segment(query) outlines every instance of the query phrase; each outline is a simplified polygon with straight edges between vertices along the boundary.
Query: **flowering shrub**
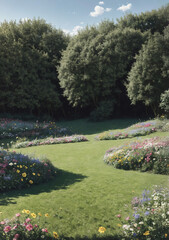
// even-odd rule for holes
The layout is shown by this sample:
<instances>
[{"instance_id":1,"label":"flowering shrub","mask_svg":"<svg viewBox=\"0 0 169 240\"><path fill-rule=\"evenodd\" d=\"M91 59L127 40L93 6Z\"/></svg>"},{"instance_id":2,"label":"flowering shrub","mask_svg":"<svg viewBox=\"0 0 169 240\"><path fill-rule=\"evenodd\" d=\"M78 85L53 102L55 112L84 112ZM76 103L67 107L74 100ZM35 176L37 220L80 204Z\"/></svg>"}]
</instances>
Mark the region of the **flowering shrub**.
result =
<instances>
[{"instance_id":1,"label":"flowering shrub","mask_svg":"<svg viewBox=\"0 0 169 240\"><path fill-rule=\"evenodd\" d=\"M46 240L51 239L49 240L55 239L59 239L59 234L58 236L57 232L53 232L53 236L49 233L47 228L45 228L44 223L42 224L41 218L42 218L42 214L40 213L36 214L24 209L21 214L19 213L18 213L11 219L10 220L6 219L0 222L0 239L3 240L29 240L27 239L34 240L44 239ZM49 216L45 213L45 217ZM41 225L43 226L42 228Z\"/></svg>"},{"instance_id":2,"label":"flowering shrub","mask_svg":"<svg viewBox=\"0 0 169 240\"><path fill-rule=\"evenodd\" d=\"M104 157L104 161L108 164L112 165L116 168L128 170L136 170L140 169L142 171L148 171L153 170L155 174L156 173L163 174L169 174L169 139L151 138L152 139L147 139L143 141L139 141L116 148L109 149L106 153Z\"/></svg>"},{"instance_id":3,"label":"flowering shrub","mask_svg":"<svg viewBox=\"0 0 169 240\"><path fill-rule=\"evenodd\" d=\"M124 130L120 132L113 131L109 132L104 132L97 136L96 139L101 140L113 140L129 138L140 136L143 136L148 135L159 130L162 130L163 122L164 121L158 120L152 120L154 121L143 122L135 124Z\"/></svg>"},{"instance_id":4,"label":"flowering shrub","mask_svg":"<svg viewBox=\"0 0 169 240\"><path fill-rule=\"evenodd\" d=\"M143 240L145 239L154 240L158 240L169 239L169 189L165 188L160 188L156 187L153 191L149 191L145 190L140 198L136 197L132 200L132 208L131 215L126 217L126 215L124 220L120 215L122 229L124 239L139 239Z\"/></svg>"},{"instance_id":5,"label":"flowering shrub","mask_svg":"<svg viewBox=\"0 0 169 240\"><path fill-rule=\"evenodd\" d=\"M7 119L0 119L0 137L1 139L6 138L23 137L27 137L31 138L41 137L39 138L50 136L62 136L69 135L72 133L66 128L62 128L57 126L55 122L47 122L39 123L38 121L34 122L28 122L19 120Z\"/></svg>"},{"instance_id":6,"label":"flowering shrub","mask_svg":"<svg viewBox=\"0 0 169 240\"><path fill-rule=\"evenodd\" d=\"M22 141L22 139L16 142L17 143L12 146L14 148L23 148L32 146L47 145L52 144L69 143L73 143L77 142L88 141L88 140L85 136L79 135L80 136L76 135L75 135L73 136L59 138L55 138L51 137L44 139L38 139L40 140L36 139L31 141Z\"/></svg>"},{"instance_id":7,"label":"flowering shrub","mask_svg":"<svg viewBox=\"0 0 169 240\"><path fill-rule=\"evenodd\" d=\"M30 157L20 154L13 152L12 153L1 149L0 152L0 192L12 189L19 189L25 187L29 187L30 185L37 184L44 181L47 181L57 175L57 169L51 164L49 160L40 161L39 159L31 159Z\"/></svg>"}]
</instances>

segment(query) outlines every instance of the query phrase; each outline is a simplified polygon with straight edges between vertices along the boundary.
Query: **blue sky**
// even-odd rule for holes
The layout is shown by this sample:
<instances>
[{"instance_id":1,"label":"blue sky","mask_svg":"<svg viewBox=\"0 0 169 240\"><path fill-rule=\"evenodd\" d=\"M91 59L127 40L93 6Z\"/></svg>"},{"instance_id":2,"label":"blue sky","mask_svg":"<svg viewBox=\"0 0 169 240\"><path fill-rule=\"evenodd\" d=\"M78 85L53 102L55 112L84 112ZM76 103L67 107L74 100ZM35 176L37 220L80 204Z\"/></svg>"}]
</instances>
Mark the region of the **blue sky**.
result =
<instances>
[{"instance_id":1,"label":"blue sky","mask_svg":"<svg viewBox=\"0 0 169 240\"><path fill-rule=\"evenodd\" d=\"M0 0L0 22L13 20L26 19L38 18L42 18L46 20L46 22L51 24L55 27L63 30L72 34L76 34L77 30L81 29L87 25L93 25L97 24L103 20L107 19L116 21L116 19L121 17L128 13L138 13L147 11L151 11L153 9L157 9L169 3L169 0L102 0L51 0Z\"/></svg>"}]
</instances>

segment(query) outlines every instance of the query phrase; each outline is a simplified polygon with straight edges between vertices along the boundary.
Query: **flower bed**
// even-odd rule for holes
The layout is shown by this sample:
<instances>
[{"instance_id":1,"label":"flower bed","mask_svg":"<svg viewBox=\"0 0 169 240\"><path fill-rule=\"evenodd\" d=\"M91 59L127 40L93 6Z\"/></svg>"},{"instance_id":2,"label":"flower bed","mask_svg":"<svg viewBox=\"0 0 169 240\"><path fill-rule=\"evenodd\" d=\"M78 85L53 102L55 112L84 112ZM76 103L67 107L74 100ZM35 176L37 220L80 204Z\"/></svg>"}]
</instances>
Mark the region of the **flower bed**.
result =
<instances>
[{"instance_id":1,"label":"flower bed","mask_svg":"<svg viewBox=\"0 0 169 240\"><path fill-rule=\"evenodd\" d=\"M128 170L154 171L152 172L156 173L161 174L169 174L169 139L151 138L152 139L147 139L143 141L138 141L116 148L109 149L106 153L104 157L104 161L108 164L112 165L116 168Z\"/></svg>"},{"instance_id":2,"label":"flower bed","mask_svg":"<svg viewBox=\"0 0 169 240\"><path fill-rule=\"evenodd\" d=\"M120 132L114 131L104 132L97 136L96 139L101 140L113 140L129 138L140 136L143 136L148 135L154 132L161 130L164 125L164 121L156 120L152 120L154 121L143 122L135 124L124 130ZM163 130L165 130L164 128Z\"/></svg>"},{"instance_id":3,"label":"flower bed","mask_svg":"<svg viewBox=\"0 0 169 240\"><path fill-rule=\"evenodd\" d=\"M37 214L33 212L32 213L28 210L23 209L22 213L18 213L11 219L10 220L6 219L0 222L0 239L3 240L29 240L27 239L34 240L46 239L45 240L59 239L59 236L56 231L51 234L49 233L47 227L46 229L43 222L42 224L42 214L40 213ZM43 215L47 218L49 216L47 213Z\"/></svg>"},{"instance_id":4,"label":"flower bed","mask_svg":"<svg viewBox=\"0 0 169 240\"><path fill-rule=\"evenodd\" d=\"M34 146L44 145L55 144L67 143L71 143L87 141L89 140L84 136L80 135L75 135L73 136L59 138L55 138L51 137L44 139L38 139L40 140L36 139L31 141L22 141L22 139L12 146L14 148L22 148Z\"/></svg>"},{"instance_id":5,"label":"flower bed","mask_svg":"<svg viewBox=\"0 0 169 240\"><path fill-rule=\"evenodd\" d=\"M149 191L145 190L141 197L135 197L132 201L131 205L132 205L131 216L122 216L118 214L117 217L121 220L122 232L125 239L139 239L143 240L145 239L154 240L158 240L169 239L169 189L156 187L153 191Z\"/></svg>"},{"instance_id":6,"label":"flower bed","mask_svg":"<svg viewBox=\"0 0 169 240\"><path fill-rule=\"evenodd\" d=\"M22 188L29 187L32 185L47 181L57 175L57 169L51 164L49 160L41 161L38 159L31 159L30 157L20 154L13 152L12 153L7 151L1 150L0 151L0 192L6 191L12 189L18 189Z\"/></svg>"},{"instance_id":7,"label":"flower bed","mask_svg":"<svg viewBox=\"0 0 169 240\"><path fill-rule=\"evenodd\" d=\"M39 138L50 136L61 136L70 135L71 133L71 131L66 128L62 128L57 126L55 122L47 122L39 123L38 121L34 122L28 122L19 120L7 119L0 119L0 139L6 138L23 137L27 137L32 138L41 137Z\"/></svg>"}]
</instances>

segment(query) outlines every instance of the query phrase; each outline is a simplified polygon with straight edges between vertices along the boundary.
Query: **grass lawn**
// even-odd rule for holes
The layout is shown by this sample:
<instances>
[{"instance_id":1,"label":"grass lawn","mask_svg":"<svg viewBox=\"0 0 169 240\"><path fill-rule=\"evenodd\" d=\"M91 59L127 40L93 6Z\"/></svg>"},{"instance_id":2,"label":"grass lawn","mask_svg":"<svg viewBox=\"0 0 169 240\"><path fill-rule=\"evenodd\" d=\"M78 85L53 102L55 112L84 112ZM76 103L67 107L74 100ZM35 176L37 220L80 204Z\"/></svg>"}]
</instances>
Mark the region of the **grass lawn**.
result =
<instances>
[{"instance_id":1,"label":"grass lawn","mask_svg":"<svg viewBox=\"0 0 169 240\"><path fill-rule=\"evenodd\" d=\"M17 152L21 152L25 154L33 154L38 157L45 156L52 161L54 165L64 171L55 180L42 185L33 186L29 189L25 189L0 195L0 220L11 217L16 213L20 212L24 209L28 209L33 212L49 213L47 226L50 231L57 231L59 235L63 234L67 237L74 237L78 234L81 238L84 236L91 238L95 234L99 237L98 229L101 225L107 229L103 236L115 235L119 228L117 225L118 221L116 215L120 213L126 217L129 210L125 204L130 204L132 197L137 196L145 189L149 189L154 185L168 185L169 181L168 176L162 175L158 175L147 173L142 173L134 171L127 171L115 169L111 166L106 165L102 160L106 150L113 146L116 146L138 139L136 138L121 140L97 141L93 138L100 132L111 129L122 129L138 121L130 119L127 120L114 120L101 123L90 123L85 120L78 120L67 122L61 122L60 125L70 127L78 134L84 134L90 141L86 142L33 147L17 150ZM154 133L147 136L150 137L156 136L167 136L169 133Z\"/></svg>"}]
</instances>

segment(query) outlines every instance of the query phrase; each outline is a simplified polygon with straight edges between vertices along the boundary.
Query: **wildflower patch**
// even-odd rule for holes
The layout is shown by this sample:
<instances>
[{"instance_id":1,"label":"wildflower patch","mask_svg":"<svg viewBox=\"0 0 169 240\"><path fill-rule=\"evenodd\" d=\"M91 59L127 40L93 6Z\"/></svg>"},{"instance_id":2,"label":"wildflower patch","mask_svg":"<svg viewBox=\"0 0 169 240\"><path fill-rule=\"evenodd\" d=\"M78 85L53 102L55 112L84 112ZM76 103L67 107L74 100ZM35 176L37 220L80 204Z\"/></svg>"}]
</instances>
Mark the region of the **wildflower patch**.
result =
<instances>
[{"instance_id":1,"label":"wildflower patch","mask_svg":"<svg viewBox=\"0 0 169 240\"><path fill-rule=\"evenodd\" d=\"M104 161L108 164L113 165L115 168L127 170L131 170L152 171L158 174L169 174L169 138L167 138L161 139L156 137L156 138L147 139L143 141L138 141L118 147L119 148L112 148L108 150L104 156Z\"/></svg>"},{"instance_id":2,"label":"wildflower patch","mask_svg":"<svg viewBox=\"0 0 169 240\"><path fill-rule=\"evenodd\" d=\"M0 192L7 191L8 191L12 189L19 189L27 187L30 187L31 185L38 184L42 182L45 182L53 178L58 174L58 170L53 166L49 160L45 160L41 161L39 159L35 159L31 158L28 156L20 154L13 152L3 151L5 150L0 149Z\"/></svg>"},{"instance_id":3,"label":"wildflower patch","mask_svg":"<svg viewBox=\"0 0 169 240\"><path fill-rule=\"evenodd\" d=\"M22 148L34 146L45 145L55 144L68 143L72 143L88 141L88 140L85 136L79 135L75 135L73 136L65 137L55 138L51 137L43 139L37 139L30 141L22 141L22 139L17 141L12 147L15 148Z\"/></svg>"},{"instance_id":4,"label":"wildflower patch","mask_svg":"<svg viewBox=\"0 0 169 240\"><path fill-rule=\"evenodd\" d=\"M143 239L141 240L148 239L168 239L169 233L169 212L168 208L169 204L169 188L155 187L152 191L144 190L141 197L134 197L131 203L132 208L129 216L125 216L123 213L119 219L121 225L121 229L124 239Z\"/></svg>"},{"instance_id":5,"label":"wildflower patch","mask_svg":"<svg viewBox=\"0 0 169 240\"><path fill-rule=\"evenodd\" d=\"M112 131L104 132L100 134L95 138L98 140L113 140L129 138L137 137L141 136L145 136L157 131L167 131L169 130L168 125L169 127L169 121L167 120L153 120L151 121L141 122L133 125L121 131L122 132Z\"/></svg>"}]
</instances>

